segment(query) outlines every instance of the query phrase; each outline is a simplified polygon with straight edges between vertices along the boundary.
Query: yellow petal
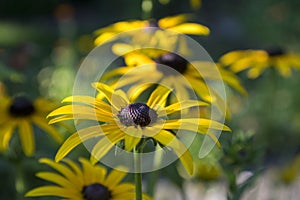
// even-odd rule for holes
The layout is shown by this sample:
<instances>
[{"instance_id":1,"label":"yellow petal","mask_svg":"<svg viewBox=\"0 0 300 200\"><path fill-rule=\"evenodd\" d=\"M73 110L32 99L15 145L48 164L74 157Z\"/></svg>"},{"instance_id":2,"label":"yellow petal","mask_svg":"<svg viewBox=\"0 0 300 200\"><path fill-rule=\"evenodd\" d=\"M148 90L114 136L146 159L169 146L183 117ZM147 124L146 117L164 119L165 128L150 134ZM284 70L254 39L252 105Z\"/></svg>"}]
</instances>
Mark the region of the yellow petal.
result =
<instances>
[{"instance_id":1,"label":"yellow petal","mask_svg":"<svg viewBox=\"0 0 300 200\"><path fill-rule=\"evenodd\" d=\"M66 192L66 189L56 186L44 186L36 188L32 190L31 190L25 194L25 197L30 197L47 196L54 196L61 197L65 198L74 199L74 195L76 198L76 195L79 196L80 194L75 194L70 192Z\"/></svg>"},{"instance_id":2,"label":"yellow petal","mask_svg":"<svg viewBox=\"0 0 300 200\"><path fill-rule=\"evenodd\" d=\"M93 126L86 128L80 130L69 137L62 145L58 151L55 157L55 161L57 162L64 158L67 154L77 146L85 141L95 137L102 136L105 134L107 134L107 131L114 131L114 129L118 129L117 125L113 124L114 125L108 124L106 125L101 125L103 126L96 125L98 126Z\"/></svg>"},{"instance_id":3,"label":"yellow petal","mask_svg":"<svg viewBox=\"0 0 300 200\"><path fill-rule=\"evenodd\" d=\"M162 107L164 107L166 103L167 99L169 95L172 90L166 87L159 85L151 94L148 100L147 105L151 108L152 108L156 105L158 105Z\"/></svg>"},{"instance_id":4,"label":"yellow petal","mask_svg":"<svg viewBox=\"0 0 300 200\"><path fill-rule=\"evenodd\" d=\"M197 106L208 106L209 104L205 102L201 101L193 100L183 100L185 101L178 102L170 105L165 108L165 111L167 115L171 114L175 112L180 111L184 109L185 109Z\"/></svg>"},{"instance_id":5,"label":"yellow petal","mask_svg":"<svg viewBox=\"0 0 300 200\"><path fill-rule=\"evenodd\" d=\"M174 31L181 33L186 34L205 35L209 35L210 31L208 27L199 24L193 23L184 23L168 29Z\"/></svg>"},{"instance_id":6,"label":"yellow petal","mask_svg":"<svg viewBox=\"0 0 300 200\"><path fill-rule=\"evenodd\" d=\"M14 133L14 129L16 128L16 124L13 122L7 122L7 124L3 127L2 128L0 135L0 151L3 151L7 149L9 145L9 142L11 138L13 133Z\"/></svg>"},{"instance_id":7,"label":"yellow petal","mask_svg":"<svg viewBox=\"0 0 300 200\"><path fill-rule=\"evenodd\" d=\"M167 29L168 28L175 26L184 22L190 17L192 16L185 14L181 14L179 15L178 15L167 17L160 19L158 23L159 25L159 27Z\"/></svg>"},{"instance_id":8,"label":"yellow petal","mask_svg":"<svg viewBox=\"0 0 300 200\"><path fill-rule=\"evenodd\" d=\"M141 131L142 130L137 130L139 129L132 126L126 129L125 142L125 149L126 151L130 151L135 147L137 146L140 141L142 136Z\"/></svg>"},{"instance_id":9,"label":"yellow petal","mask_svg":"<svg viewBox=\"0 0 300 200\"><path fill-rule=\"evenodd\" d=\"M90 106L94 107L100 110L102 109L108 113L112 112L111 111L111 107L105 102L99 100L93 97L89 96L69 96L62 100L62 103L67 103L65 102L72 103L81 103L86 104Z\"/></svg>"},{"instance_id":10,"label":"yellow petal","mask_svg":"<svg viewBox=\"0 0 300 200\"><path fill-rule=\"evenodd\" d=\"M122 106L128 104L128 99L126 96L126 100L123 95L118 95L118 92L116 92L109 86L99 82L96 82L92 84L99 92L104 94L106 98L110 103L116 110L120 110Z\"/></svg>"},{"instance_id":11,"label":"yellow petal","mask_svg":"<svg viewBox=\"0 0 300 200\"><path fill-rule=\"evenodd\" d=\"M104 137L95 145L91 153L91 162L94 164L99 161L102 157L106 155L106 154L115 144L119 142L125 138L125 136L123 133L119 132L114 132L116 133L111 133L111 134Z\"/></svg>"},{"instance_id":12,"label":"yellow petal","mask_svg":"<svg viewBox=\"0 0 300 200\"><path fill-rule=\"evenodd\" d=\"M41 163L46 164L52 168L56 170L65 177L67 177L65 178L71 182L73 182L77 181L77 177L75 173L65 165L60 163L57 163L49 159L45 158L42 158L38 161Z\"/></svg>"},{"instance_id":13,"label":"yellow petal","mask_svg":"<svg viewBox=\"0 0 300 200\"><path fill-rule=\"evenodd\" d=\"M30 156L34 153L35 146L34 141L34 134L32 128L32 127L28 121L24 120L20 120L19 125L19 133L22 146L22 147L24 151L25 155Z\"/></svg>"},{"instance_id":14,"label":"yellow petal","mask_svg":"<svg viewBox=\"0 0 300 200\"><path fill-rule=\"evenodd\" d=\"M56 173L50 172L39 172L35 175L38 177L45 180L56 184L63 187L70 188L75 188L80 190L81 189L79 186L78 188L75 181L75 185L64 177Z\"/></svg>"},{"instance_id":15,"label":"yellow petal","mask_svg":"<svg viewBox=\"0 0 300 200\"><path fill-rule=\"evenodd\" d=\"M171 147L179 158L181 162L189 174L192 175L193 173L193 159L190 153L184 144L171 133L169 131L161 130L157 135L153 136L153 138L162 144L166 146Z\"/></svg>"}]
</instances>

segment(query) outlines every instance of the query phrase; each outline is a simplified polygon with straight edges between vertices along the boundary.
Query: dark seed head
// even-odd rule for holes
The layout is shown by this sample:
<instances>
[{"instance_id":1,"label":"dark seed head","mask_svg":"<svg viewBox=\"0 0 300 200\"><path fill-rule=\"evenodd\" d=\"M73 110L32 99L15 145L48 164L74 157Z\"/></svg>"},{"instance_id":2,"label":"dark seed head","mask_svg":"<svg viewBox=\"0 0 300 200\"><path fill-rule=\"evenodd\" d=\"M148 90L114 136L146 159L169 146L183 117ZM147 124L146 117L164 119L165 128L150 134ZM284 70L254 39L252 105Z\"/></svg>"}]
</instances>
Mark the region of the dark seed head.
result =
<instances>
[{"instance_id":1,"label":"dark seed head","mask_svg":"<svg viewBox=\"0 0 300 200\"><path fill-rule=\"evenodd\" d=\"M9 108L9 112L12 116L17 117L25 117L31 115L33 112L34 114L35 109L31 101L30 101L26 98L22 96L20 96L13 99L12 103Z\"/></svg>"},{"instance_id":2,"label":"dark seed head","mask_svg":"<svg viewBox=\"0 0 300 200\"><path fill-rule=\"evenodd\" d=\"M83 196L85 200L107 200L111 199L111 195L110 191L106 187L101 184L97 183L95 183L84 187L82 191Z\"/></svg>"},{"instance_id":3,"label":"dark seed head","mask_svg":"<svg viewBox=\"0 0 300 200\"><path fill-rule=\"evenodd\" d=\"M148 21L147 27L149 27L158 28L159 26L157 20L153 19L152 19Z\"/></svg>"},{"instance_id":4,"label":"dark seed head","mask_svg":"<svg viewBox=\"0 0 300 200\"><path fill-rule=\"evenodd\" d=\"M174 53L167 53L163 55L154 60L158 65L156 66L157 70L158 70L164 73L165 74L169 74L173 72L171 70L167 70L167 68L165 67L160 66L159 64L165 65L172 68L178 72L182 74L187 70L188 61L183 58L180 56Z\"/></svg>"},{"instance_id":5,"label":"dark seed head","mask_svg":"<svg viewBox=\"0 0 300 200\"><path fill-rule=\"evenodd\" d=\"M268 53L269 56L276 56L283 55L285 53L283 49L279 47L271 47L273 48L268 48L264 50Z\"/></svg>"},{"instance_id":6,"label":"dark seed head","mask_svg":"<svg viewBox=\"0 0 300 200\"><path fill-rule=\"evenodd\" d=\"M126 126L139 126L143 127L148 125L151 123L155 122L157 119L157 114L153 109L149 108L146 104L140 103L133 103L135 104L130 104L123 108L121 110L118 115L120 122Z\"/></svg>"}]
</instances>

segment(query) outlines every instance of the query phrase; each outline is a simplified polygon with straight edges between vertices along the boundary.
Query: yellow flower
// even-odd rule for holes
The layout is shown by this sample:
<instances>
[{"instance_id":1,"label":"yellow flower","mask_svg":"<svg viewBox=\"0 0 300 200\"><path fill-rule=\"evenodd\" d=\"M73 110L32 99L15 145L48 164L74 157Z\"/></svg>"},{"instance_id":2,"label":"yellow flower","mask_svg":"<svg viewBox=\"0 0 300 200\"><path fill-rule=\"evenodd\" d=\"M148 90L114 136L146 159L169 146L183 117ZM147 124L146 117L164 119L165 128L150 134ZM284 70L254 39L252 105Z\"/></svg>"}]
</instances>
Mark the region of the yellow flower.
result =
<instances>
[{"instance_id":1,"label":"yellow flower","mask_svg":"<svg viewBox=\"0 0 300 200\"><path fill-rule=\"evenodd\" d=\"M281 48L274 48L272 49L262 50L243 50L233 51L228 53L224 55L220 58L220 62L222 65L230 67L233 72L237 73L241 71L248 70L247 75L249 78L254 79L261 75L267 68L272 67L276 68L283 77L290 77L293 68L300 69L300 54L288 53L284 52Z\"/></svg>"},{"instance_id":2,"label":"yellow flower","mask_svg":"<svg viewBox=\"0 0 300 200\"><path fill-rule=\"evenodd\" d=\"M91 154L91 159L94 164L105 155L112 148L118 143L123 142L125 151L130 151L142 143L142 144L149 139L156 141L159 145L170 147L175 153L189 173L193 174L193 162L192 157L186 147L175 134L173 130L183 130L192 131L208 135L219 145L217 138L207 130L222 130L229 131L230 129L226 126L213 120L202 118L176 118L176 116L171 119L172 114L177 113L183 109L208 105L205 103L193 100L187 100L182 102L178 102L165 107L167 99L171 91L165 87L159 86L151 93L147 103L137 102L138 95L133 94L129 97L121 90L114 91L112 88L99 82L92 85L105 96L107 102L93 97L85 96L71 96L62 101L71 103L74 105L66 105L59 108L50 113L49 117L56 116L49 123L53 123L72 119L81 120L90 120L98 122L96 126L91 126L81 129L69 137L60 148L56 155L56 162L65 157L70 151L81 143L91 139L99 139L93 147Z\"/></svg>"},{"instance_id":3,"label":"yellow flower","mask_svg":"<svg viewBox=\"0 0 300 200\"><path fill-rule=\"evenodd\" d=\"M118 22L106 27L98 29L94 32L97 37L95 40L95 45L97 46L114 37L116 34L137 29L141 29L149 27L155 27L163 29L167 29L176 32L184 34L207 35L210 33L209 29L205 26L200 24L194 23L190 23L186 22L190 16L182 14L163 18L157 21L155 20L142 20L124 21Z\"/></svg>"},{"instance_id":4,"label":"yellow flower","mask_svg":"<svg viewBox=\"0 0 300 200\"><path fill-rule=\"evenodd\" d=\"M299 177L300 171L300 155L298 155L291 161L293 162L288 163L288 165L284 167L280 173L279 172L280 177L283 182L288 184L294 182Z\"/></svg>"},{"instance_id":5,"label":"yellow flower","mask_svg":"<svg viewBox=\"0 0 300 200\"><path fill-rule=\"evenodd\" d=\"M63 140L62 136L51 126L49 125L46 119L47 114L52 110L56 108L53 102L45 99L40 98L36 99L33 103L24 96L19 96L12 98L5 96L0 99L0 150L3 151L9 148L9 143L17 127L22 147L25 155L30 156L34 153L35 149L35 145L34 132L32 126L34 124L47 133L60 144Z\"/></svg>"},{"instance_id":6,"label":"yellow flower","mask_svg":"<svg viewBox=\"0 0 300 200\"><path fill-rule=\"evenodd\" d=\"M64 199L79 200L131 200L135 198L135 186L130 183L120 183L127 173L123 171L113 170L108 174L105 167L98 165L93 165L85 159L81 158L79 160L82 166L83 167L68 159L64 159L62 163L58 163L46 158L42 158L38 162L46 164L58 172L40 172L36 174L36 176L47 181L54 183L56 185L48 185L35 188L25 194L26 197L51 196L60 197ZM142 199L149 200L152 199L144 194Z\"/></svg>"},{"instance_id":7,"label":"yellow flower","mask_svg":"<svg viewBox=\"0 0 300 200\"><path fill-rule=\"evenodd\" d=\"M114 52L119 55L123 55L125 61L126 67L120 67L110 71L103 76L101 80L108 81L117 88L128 86L134 83L141 83L148 82L165 84L175 89L174 91L179 99L190 99L191 88L203 101L211 102L223 113L228 110L224 108L225 100L220 97L217 91L212 87L207 84L207 81L223 82L244 95L248 94L242 86L238 77L230 71L213 62L197 61L189 62L179 55L160 50L160 55L156 57L149 56L154 54L155 49L146 49L136 50L130 45L117 43L113 47ZM160 65L165 65L171 68L170 69L165 67ZM123 75L125 78L119 80ZM149 88L153 84L148 84ZM129 72L133 70L134 73ZM140 70L136 69L140 67Z\"/></svg>"}]
</instances>

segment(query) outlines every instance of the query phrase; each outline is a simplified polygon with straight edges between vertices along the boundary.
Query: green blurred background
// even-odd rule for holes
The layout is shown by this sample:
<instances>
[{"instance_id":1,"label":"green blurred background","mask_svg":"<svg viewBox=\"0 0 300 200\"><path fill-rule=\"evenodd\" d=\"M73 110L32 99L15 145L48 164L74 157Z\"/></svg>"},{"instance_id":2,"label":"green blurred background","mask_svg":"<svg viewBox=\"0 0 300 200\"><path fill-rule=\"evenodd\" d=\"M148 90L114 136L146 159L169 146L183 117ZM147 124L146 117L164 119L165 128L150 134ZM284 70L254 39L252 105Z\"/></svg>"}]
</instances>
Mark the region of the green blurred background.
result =
<instances>
[{"instance_id":1,"label":"green blurred background","mask_svg":"<svg viewBox=\"0 0 300 200\"><path fill-rule=\"evenodd\" d=\"M34 97L43 96L59 100L72 93L73 80L81 61L93 47L93 32L99 28L121 20L136 19L142 19L141 0L113 0L107 1L85 0L70 1L46 0L42 1L0 0L0 80L5 84L10 95L25 93L29 96ZM203 0L200 10L192 9L189 1L175 0L170 0L168 4L163 4L157 0L154 0L152 18L158 18L183 13L193 13L195 17L193 21L209 26L211 32L210 36L191 36L204 47L216 62L221 55L231 50L253 48L263 48L277 46L283 47L286 51L300 52L300 2L296 0L255 0L251 1L241 0ZM276 166L281 167L290 162L300 151L300 95L298 87L300 83L300 72L294 72L291 78L283 78L269 70L256 80L248 80L243 72L238 74L249 93L247 97L241 96L229 90L228 95L228 101L232 111L232 117L228 124L233 130L233 134L222 134L221 139L225 149L230 149L231 139L236 132L246 132L251 131L255 133L254 138L242 147L246 149L256 157L263 156L259 161L251 159L245 168L251 168L257 165L265 167ZM14 177L18 176L17 169L12 168L11 161L19 162L5 156L0 156L0 199L15 199L14 184ZM42 183L34 177L34 173L41 170L44 166L38 165L33 157L23 163L26 170L24 174L27 181L26 189ZM53 157L58 146L37 138L41 142L38 144L36 158L43 156ZM49 149L42 149L47 144Z\"/></svg>"}]
</instances>

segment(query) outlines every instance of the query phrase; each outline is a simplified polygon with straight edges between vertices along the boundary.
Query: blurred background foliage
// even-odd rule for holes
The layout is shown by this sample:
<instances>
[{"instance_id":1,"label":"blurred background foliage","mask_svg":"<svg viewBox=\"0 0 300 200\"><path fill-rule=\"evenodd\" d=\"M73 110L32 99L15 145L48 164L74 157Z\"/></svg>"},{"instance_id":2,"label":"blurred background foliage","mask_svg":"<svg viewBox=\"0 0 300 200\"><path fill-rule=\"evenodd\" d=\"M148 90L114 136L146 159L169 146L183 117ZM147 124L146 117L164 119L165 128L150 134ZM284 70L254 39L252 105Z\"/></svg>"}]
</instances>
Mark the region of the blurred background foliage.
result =
<instances>
[{"instance_id":1,"label":"blurred background foliage","mask_svg":"<svg viewBox=\"0 0 300 200\"><path fill-rule=\"evenodd\" d=\"M24 93L33 98L41 96L59 100L71 94L74 78L81 61L93 47L93 32L97 29L117 21L142 18L141 0L112 0L108 1L84 0L67 1L51 0L38 1L2 0L0 4L0 79L5 85L8 94L13 95ZM243 84L248 91L248 96L240 96L228 90L228 100L232 113L228 124L233 129L233 134L223 134L220 139L224 149L218 150L218 158L225 171L259 170L265 168L275 166L280 168L286 167L300 151L300 95L298 88L300 81L300 73L295 71L290 78L283 78L270 69L256 80L248 80L243 72L239 74ZM203 0L200 9L196 10L192 9L189 1L176 0L162 1L154 0L152 17L157 18L183 13L194 13L193 21L201 23L209 27L211 31L210 37L193 36L208 52L216 62L221 55L231 50L253 48L263 48L277 46L283 47L287 51L300 52L300 16L299 12L300 2L296 0L255 0L251 1L241 0ZM0 182L0 199L16 199L14 189L14 176L26 179L26 185L20 187L30 188L42 184L33 174L44 166L38 165L36 159L42 156L53 157L58 147L57 144L51 144L44 138L36 138L39 142L38 152L35 157L27 159L23 162L24 168L21 177L18 167L12 167L12 163L19 163L18 158L14 157L13 149L0 157L0 175L3 181ZM168 168L164 169L166 175L178 185L182 183L181 178L176 174L176 170ZM76 151L84 155L83 148Z\"/></svg>"}]
</instances>

